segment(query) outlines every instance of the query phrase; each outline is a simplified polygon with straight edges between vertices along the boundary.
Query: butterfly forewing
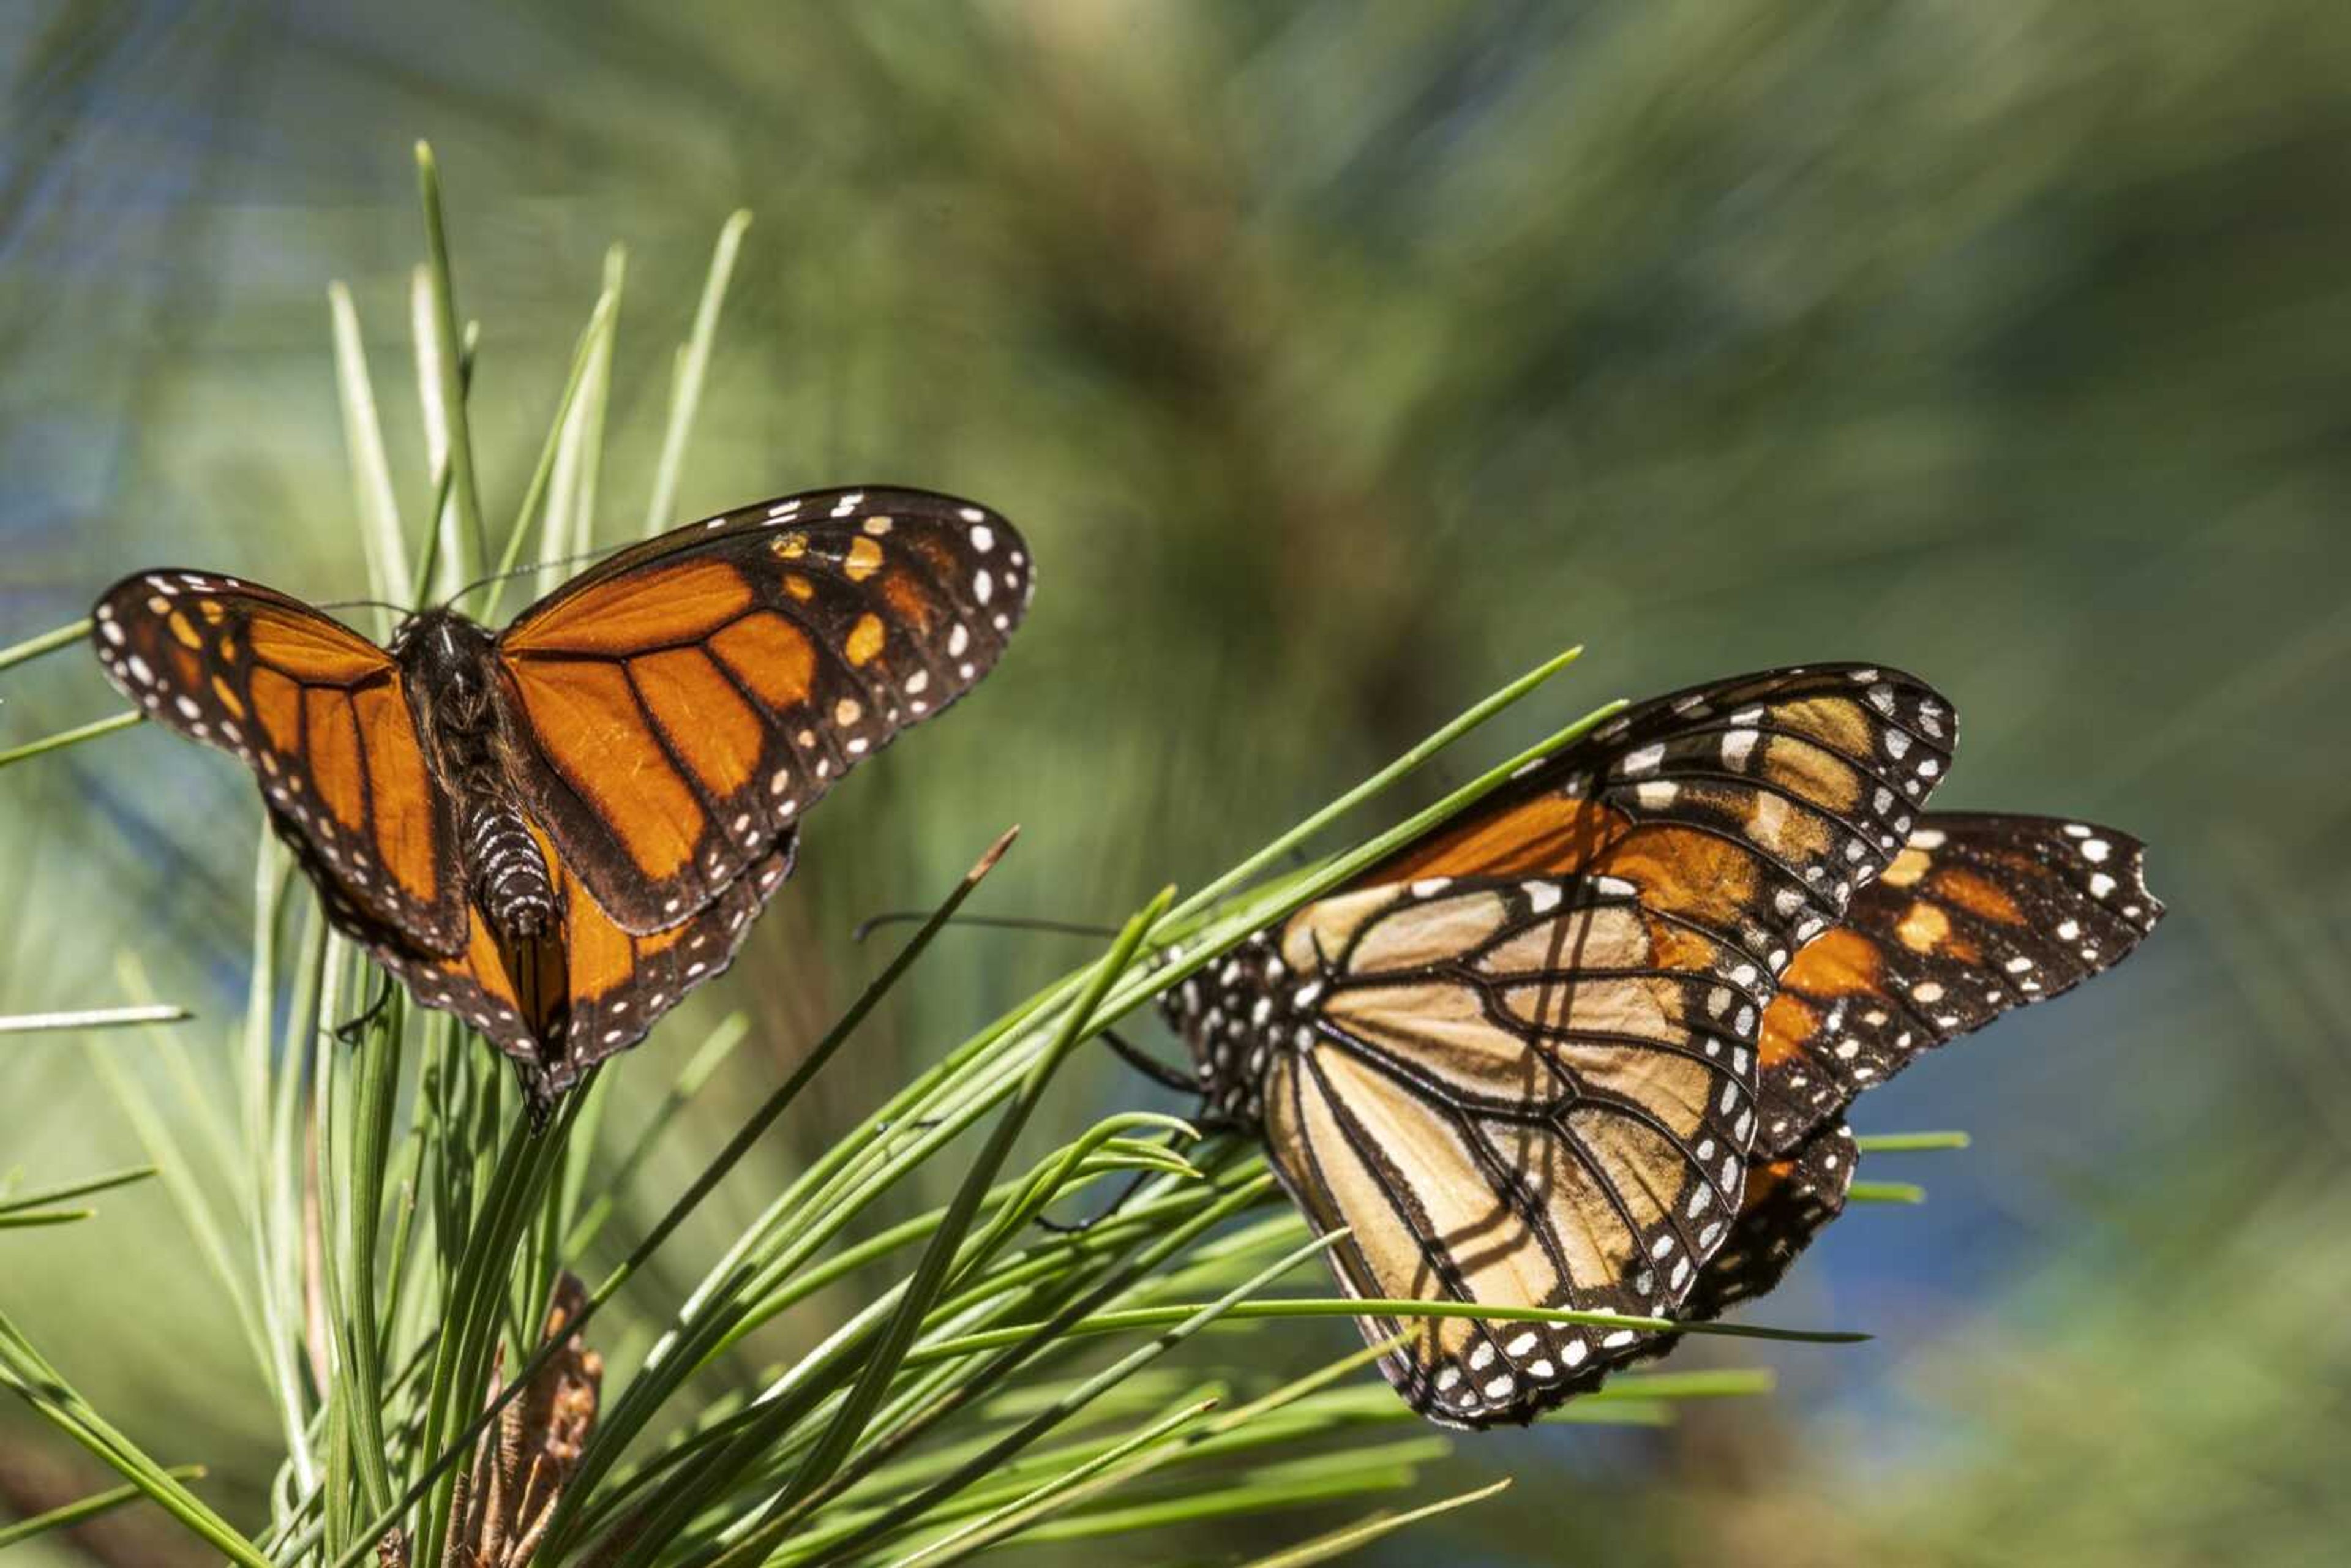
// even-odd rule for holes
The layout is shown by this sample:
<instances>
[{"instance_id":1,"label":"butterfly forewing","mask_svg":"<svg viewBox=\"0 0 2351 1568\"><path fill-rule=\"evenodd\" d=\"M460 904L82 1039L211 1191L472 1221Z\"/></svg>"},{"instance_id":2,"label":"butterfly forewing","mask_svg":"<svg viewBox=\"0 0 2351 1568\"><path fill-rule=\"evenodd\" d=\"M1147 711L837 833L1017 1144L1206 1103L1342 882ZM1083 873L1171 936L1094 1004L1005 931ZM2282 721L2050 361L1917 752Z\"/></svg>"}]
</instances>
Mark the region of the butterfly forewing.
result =
<instances>
[{"instance_id":1,"label":"butterfly forewing","mask_svg":"<svg viewBox=\"0 0 2351 1568\"><path fill-rule=\"evenodd\" d=\"M950 704L990 669L1024 610L1033 580L1022 539L1000 516L967 502L920 491L876 488L814 493L720 516L620 554L528 612L499 640L511 703L536 747L519 769L531 807L564 858L622 930L643 934L676 925L771 852L778 840L841 776L910 725Z\"/></svg>"},{"instance_id":2,"label":"butterfly forewing","mask_svg":"<svg viewBox=\"0 0 2351 1568\"><path fill-rule=\"evenodd\" d=\"M1887 668L1844 664L1776 671L1688 689L1638 705L1547 761L1446 830L1402 852L1366 881L1589 870L1633 880L1647 905L1733 937L1762 967L1781 968L1796 947L1840 918L1854 892L1872 880L1899 850L1922 802L1948 768L1956 726L1949 704L1923 682Z\"/></svg>"},{"instance_id":3,"label":"butterfly forewing","mask_svg":"<svg viewBox=\"0 0 2351 1568\"><path fill-rule=\"evenodd\" d=\"M2164 912L2144 881L2144 845L2127 834L2087 823L2027 816L1937 812L1924 817L1883 876L1856 898L1844 923L1801 950L1766 1015L1761 1048L1764 1152L1778 1154L1794 1145L1867 1088L1899 1071L1920 1052L1983 1026L2003 1012L2061 994L2129 954Z\"/></svg>"},{"instance_id":4,"label":"butterfly forewing","mask_svg":"<svg viewBox=\"0 0 2351 1568\"><path fill-rule=\"evenodd\" d=\"M429 775L399 669L384 650L290 597L218 575L174 570L140 573L110 588L93 611L93 637L101 664L116 684L160 724L238 757L257 776L275 827L297 852L340 926L362 940L451 954L465 943L466 907L449 801Z\"/></svg>"}]
</instances>

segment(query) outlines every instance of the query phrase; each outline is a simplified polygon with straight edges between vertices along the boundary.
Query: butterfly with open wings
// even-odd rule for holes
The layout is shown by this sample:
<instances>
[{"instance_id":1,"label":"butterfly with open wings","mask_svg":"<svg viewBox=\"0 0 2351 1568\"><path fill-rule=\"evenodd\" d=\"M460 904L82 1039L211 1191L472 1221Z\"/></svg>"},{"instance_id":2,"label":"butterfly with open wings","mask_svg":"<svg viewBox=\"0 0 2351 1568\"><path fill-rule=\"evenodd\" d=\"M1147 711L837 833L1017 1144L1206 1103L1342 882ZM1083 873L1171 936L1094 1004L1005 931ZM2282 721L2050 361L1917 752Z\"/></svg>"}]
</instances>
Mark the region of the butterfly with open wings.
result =
<instances>
[{"instance_id":1,"label":"butterfly with open wings","mask_svg":"<svg viewBox=\"0 0 2351 1568\"><path fill-rule=\"evenodd\" d=\"M406 983L418 1002L460 1016L513 1059L536 1118L593 1064L637 1042L686 991L727 967L751 920L792 869L799 818L857 762L971 688L1000 656L1034 587L1024 540L1002 517L967 501L914 489L872 487L808 493L726 513L624 549L569 582L496 633L446 607L413 614L384 649L292 597L212 572L141 571L111 587L95 607L93 642L109 676L155 721L235 756L256 773L272 824L315 883L330 921Z\"/></svg>"},{"instance_id":2,"label":"butterfly with open wings","mask_svg":"<svg viewBox=\"0 0 2351 1568\"><path fill-rule=\"evenodd\" d=\"M1923 682L1881 666L1834 665L1766 672L1692 688L1636 706L1353 882L1248 941L1163 998L1213 1119L1261 1134L1273 1168L1314 1229L1349 1234L1331 1254L1341 1288L1360 1300L1440 1300L1693 1320L1767 1288L1843 1201L1855 1151L1838 1114L1854 1095L1930 1045L2068 986L2124 955L2160 913L2137 875L2138 846L2108 831L2017 818L1928 817L1923 805L1949 766L1956 727L1949 703ZM1473 1427L1529 1420L1668 1339L1624 1328L1366 1315L1360 1328L1373 1344L1408 1336L1380 1365L1412 1407L1439 1423Z\"/></svg>"}]
</instances>

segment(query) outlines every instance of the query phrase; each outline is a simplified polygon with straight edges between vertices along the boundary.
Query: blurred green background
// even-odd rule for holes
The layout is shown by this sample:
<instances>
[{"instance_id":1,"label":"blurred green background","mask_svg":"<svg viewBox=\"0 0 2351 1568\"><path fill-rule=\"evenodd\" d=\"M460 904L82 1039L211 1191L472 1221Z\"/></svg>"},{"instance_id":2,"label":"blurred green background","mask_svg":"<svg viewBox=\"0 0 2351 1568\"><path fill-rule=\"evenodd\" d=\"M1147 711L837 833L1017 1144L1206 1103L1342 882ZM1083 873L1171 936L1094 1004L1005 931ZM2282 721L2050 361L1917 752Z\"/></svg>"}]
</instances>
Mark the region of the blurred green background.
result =
<instances>
[{"instance_id":1,"label":"blurred green background","mask_svg":"<svg viewBox=\"0 0 2351 1568\"><path fill-rule=\"evenodd\" d=\"M420 254L410 143L431 136L446 172L461 308L484 323L473 408L491 515L518 499L611 240L628 246L604 537L633 530L711 237L735 206L758 214L730 296L678 516L832 482L902 480L981 497L1021 524L1043 568L1031 622L976 699L867 768L810 823L802 868L735 970L644 1050L674 1065L728 1007L753 1012L755 1034L630 1205L640 1227L879 962L847 938L860 915L934 896L1006 822L1028 832L981 902L998 911L1110 919L1168 878L1193 886L1505 678L1573 641L1593 652L1477 759L1601 701L1777 662L1862 657L1912 668L1954 696L1966 731L1946 804L2091 815L2143 835L2172 918L2122 972L1931 1060L1861 1107L1862 1130L1967 1126L1973 1152L1886 1160L1873 1174L1927 1182L1928 1205L1847 1217L1759 1317L1876 1332L1861 1348L1685 1352L1680 1364L1777 1364L1772 1400L1694 1409L1664 1435L1551 1430L1462 1440L1454 1479L1517 1473L1518 1489L1365 1560L1508 1563L2334 1562L2351 1518L2338 1448L2351 1381L2351 962L2343 667L2351 655L2351 9L2297 4L1585 4L556 5L376 8L26 1L0 23L0 644L73 620L116 574L157 563L225 569L320 601L364 593L328 334L328 280L355 290L410 518L428 504L407 345L406 274ZM146 729L0 774L0 1013L117 1002L130 953L222 1067L241 996L256 831L251 787L227 761ZM0 1304L160 1458L212 1463L214 1497L254 1498L277 1457L258 1380L161 1190L133 1188L92 1225L12 1236L0 1253ZM977 932L951 940L647 1291L664 1300L833 1125L1086 948ZM137 1157L89 1051L183 1092L138 1037L12 1039L0 1055L0 1166L56 1179ZM69 653L0 681L0 747L114 709L92 662ZM0 1515L96 1485L78 1455L0 1411ZM1302 1367L1347 1343L1332 1323L1226 1339L1224 1352ZM1091 1062L1066 1091L1065 1116L1170 1097ZM126 1514L105 1561L171 1561L180 1542ZM1291 1519L1168 1544L1206 1556L1297 1538Z\"/></svg>"}]
</instances>

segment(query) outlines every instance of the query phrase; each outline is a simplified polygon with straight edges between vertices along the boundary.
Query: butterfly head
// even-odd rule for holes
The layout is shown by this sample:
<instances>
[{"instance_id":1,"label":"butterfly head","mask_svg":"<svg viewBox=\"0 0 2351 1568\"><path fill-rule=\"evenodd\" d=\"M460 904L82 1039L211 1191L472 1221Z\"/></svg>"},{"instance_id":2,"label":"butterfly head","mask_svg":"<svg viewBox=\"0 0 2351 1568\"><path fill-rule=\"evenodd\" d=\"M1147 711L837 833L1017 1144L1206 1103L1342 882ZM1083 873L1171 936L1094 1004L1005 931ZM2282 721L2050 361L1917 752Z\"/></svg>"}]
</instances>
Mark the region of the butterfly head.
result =
<instances>
[{"instance_id":1,"label":"butterfly head","mask_svg":"<svg viewBox=\"0 0 2351 1568\"><path fill-rule=\"evenodd\" d=\"M417 689L460 716L486 711L493 696L496 664L494 640L486 628L457 612L438 608L420 611L404 622L394 634L390 649Z\"/></svg>"}]
</instances>

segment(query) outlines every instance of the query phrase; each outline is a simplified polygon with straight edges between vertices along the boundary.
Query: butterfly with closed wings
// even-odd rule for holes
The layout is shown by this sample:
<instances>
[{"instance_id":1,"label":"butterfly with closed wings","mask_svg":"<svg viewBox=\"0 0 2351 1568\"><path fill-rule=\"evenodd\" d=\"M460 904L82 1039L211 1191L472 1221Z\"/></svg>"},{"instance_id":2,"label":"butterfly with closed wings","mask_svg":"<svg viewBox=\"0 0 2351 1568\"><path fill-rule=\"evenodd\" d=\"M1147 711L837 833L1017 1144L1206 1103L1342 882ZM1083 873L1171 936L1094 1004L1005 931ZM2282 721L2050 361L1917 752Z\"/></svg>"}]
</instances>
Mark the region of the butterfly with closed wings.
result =
<instances>
[{"instance_id":1,"label":"butterfly with closed wings","mask_svg":"<svg viewBox=\"0 0 2351 1568\"><path fill-rule=\"evenodd\" d=\"M2137 876L2138 847L2116 834L2025 819L1922 817L1923 805L1949 766L1956 725L1948 702L1920 681L1878 666L1836 665L1766 672L1692 688L1633 707L1353 882L1255 936L1162 998L1190 1051L1209 1118L1261 1134L1273 1169L1315 1230L1349 1233L1330 1256L1347 1294L1702 1319L1768 1287L1844 1199L1855 1150L1837 1114L1861 1087L2001 1009L2054 993L2123 955L2160 912ZM1406 1338L1380 1365L1413 1408L1442 1424L1474 1427L1529 1420L1670 1339L1620 1328L1475 1319L1364 1318L1370 1343Z\"/></svg>"},{"instance_id":2,"label":"butterfly with closed wings","mask_svg":"<svg viewBox=\"0 0 2351 1568\"><path fill-rule=\"evenodd\" d=\"M446 607L416 612L384 649L292 597L214 573L141 571L111 587L95 607L93 642L109 676L156 722L235 756L256 775L270 821L315 883L329 919L432 1007L455 1014L513 1060L536 1120L593 1064L637 1042L685 992L727 967L751 920L792 869L799 819L856 762L970 689L1000 656L1034 587L1024 540L999 515L970 502L919 490L874 487L812 492L726 513L624 549L565 584L496 633Z\"/></svg>"}]
</instances>

